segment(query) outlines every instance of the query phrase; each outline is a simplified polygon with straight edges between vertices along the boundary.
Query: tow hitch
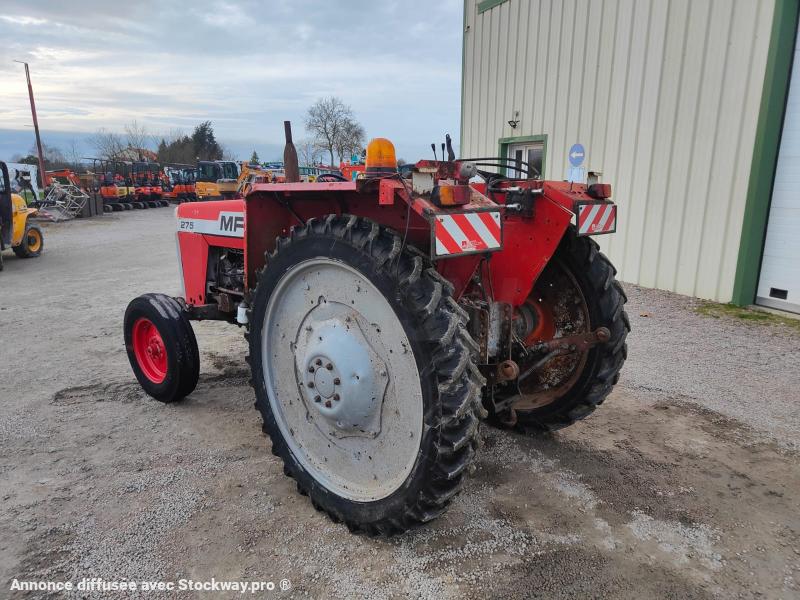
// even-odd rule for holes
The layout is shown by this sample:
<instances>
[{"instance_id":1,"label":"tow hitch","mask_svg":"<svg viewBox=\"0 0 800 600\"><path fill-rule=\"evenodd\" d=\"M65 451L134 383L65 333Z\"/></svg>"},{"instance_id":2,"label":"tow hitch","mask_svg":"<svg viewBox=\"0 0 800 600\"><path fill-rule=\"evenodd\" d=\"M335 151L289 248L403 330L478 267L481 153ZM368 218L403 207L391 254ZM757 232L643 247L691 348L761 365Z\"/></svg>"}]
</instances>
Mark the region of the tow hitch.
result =
<instances>
[{"instance_id":1,"label":"tow hitch","mask_svg":"<svg viewBox=\"0 0 800 600\"><path fill-rule=\"evenodd\" d=\"M518 381L522 381L557 356L577 351L587 351L597 344L603 343L609 340L611 335L609 329L605 327L601 327L592 332L563 337L542 342L531 347L528 353L546 353L543 357L530 366L520 374Z\"/></svg>"}]
</instances>

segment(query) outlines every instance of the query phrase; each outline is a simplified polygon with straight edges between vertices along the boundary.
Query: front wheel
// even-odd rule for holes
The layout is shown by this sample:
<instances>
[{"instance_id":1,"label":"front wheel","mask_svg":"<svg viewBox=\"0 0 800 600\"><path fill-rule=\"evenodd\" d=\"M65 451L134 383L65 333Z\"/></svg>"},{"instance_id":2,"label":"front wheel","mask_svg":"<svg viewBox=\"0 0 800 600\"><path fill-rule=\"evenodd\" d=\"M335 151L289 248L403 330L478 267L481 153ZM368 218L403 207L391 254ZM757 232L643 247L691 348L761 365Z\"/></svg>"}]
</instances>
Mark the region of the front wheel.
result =
<instances>
[{"instance_id":1,"label":"front wheel","mask_svg":"<svg viewBox=\"0 0 800 600\"><path fill-rule=\"evenodd\" d=\"M199 376L199 351L191 325L180 304L174 298L161 294L146 294L136 298L129 303L124 318L124 339L129 360L138 381L147 394L162 402L171 402L182 399L195 389Z\"/></svg>"},{"instance_id":2,"label":"front wheel","mask_svg":"<svg viewBox=\"0 0 800 600\"><path fill-rule=\"evenodd\" d=\"M38 225L31 224L27 225L19 245L13 247L14 253L21 258L30 258L39 256L42 252L43 248L43 236L41 228Z\"/></svg>"},{"instance_id":3,"label":"front wheel","mask_svg":"<svg viewBox=\"0 0 800 600\"><path fill-rule=\"evenodd\" d=\"M451 298L452 289L424 257L403 246L400 236L373 222L352 216L329 216L292 229L290 238L281 238L260 274L249 318L250 363L258 408L275 454L283 460L285 473L295 479L301 493L309 495L314 506L354 531L390 535L437 517L460 489L476 448L482 379L471 357L477 348L465 329L466 315Z\"/></svg>"}]
</instances>

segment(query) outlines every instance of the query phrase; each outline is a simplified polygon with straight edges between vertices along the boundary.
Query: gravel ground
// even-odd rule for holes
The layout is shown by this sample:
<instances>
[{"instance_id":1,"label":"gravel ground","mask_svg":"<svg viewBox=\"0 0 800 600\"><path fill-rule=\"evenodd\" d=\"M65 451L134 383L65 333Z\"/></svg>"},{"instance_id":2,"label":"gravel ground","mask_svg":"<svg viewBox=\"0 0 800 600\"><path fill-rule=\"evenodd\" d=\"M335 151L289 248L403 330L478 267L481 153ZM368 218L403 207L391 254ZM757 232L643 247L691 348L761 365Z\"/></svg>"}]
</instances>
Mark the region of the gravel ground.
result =
<instances>
[{"instance_id":1,"label":"gravel ground","mask_svg":"<svg viewBox=\"0 0 800 600\"><path fill-rule=\"evenodd\" d=\"M782 445L798 450L800 438L800 338L797 331L785 327L767 326L729 318L711 318L692 311L701 301L667 292L626 285L630 303L628 309L634 329L629 342L629 356L620 386L640 396L653 400L682 399L720 413L760 430Z\"/></svg>"},{"instance_id":2,"label":"gravel ground","mask_svg":"<svg viewBox=\"0 0 800 600\"><path fill-rule=\"evenodd\" d=\"M183 403L165 406L144 397L133 378L122 345L121 318L127 301L148 290L178 294L172 211L159 208L46 227L44 256L31 261L7 256L0 291L0 597L43 597L49 594L11 592L12 580L194 580L291 581L291 590L263 594L267 597L384 598L574 597L659 598L800 597L800 479L798 475L800 335L786 328L696 315L691 298L626 285L633 331L622 380L605 405L587 420L554 435L528 437L484 427L475 473L444 517L423 528L389 540L356 537L315 511L284 475L261 432L244 363L245 346L240 330L214 322L195 326L202 355L202 376L197 391ZM156 592L132 596L149 598L242 597L238 593Z\"/></svg>"}]
</instances>

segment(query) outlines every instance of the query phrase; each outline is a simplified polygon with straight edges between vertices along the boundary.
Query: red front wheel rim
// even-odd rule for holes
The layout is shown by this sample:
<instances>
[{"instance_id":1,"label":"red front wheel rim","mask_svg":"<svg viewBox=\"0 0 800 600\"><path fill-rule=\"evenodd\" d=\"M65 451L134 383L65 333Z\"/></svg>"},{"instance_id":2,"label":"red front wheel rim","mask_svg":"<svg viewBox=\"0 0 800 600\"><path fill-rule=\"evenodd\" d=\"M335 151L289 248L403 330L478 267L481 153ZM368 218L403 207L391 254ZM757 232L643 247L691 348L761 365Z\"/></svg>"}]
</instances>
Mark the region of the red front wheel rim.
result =
<instances>
[{"instance_id":1,"label":"red front wheel rim","mask_svg":"<svg viewBox=\"0 0 800 600\"><path fill-rule=\"evenodd\" d=\"M140 318L133 324L132 339L134 353L138 364L145 376L154 383L159 384L163 382L166 377L167 369L167 357L165 345L162 337L155 325L148 318Z\"/></svg>"}]
</instances>

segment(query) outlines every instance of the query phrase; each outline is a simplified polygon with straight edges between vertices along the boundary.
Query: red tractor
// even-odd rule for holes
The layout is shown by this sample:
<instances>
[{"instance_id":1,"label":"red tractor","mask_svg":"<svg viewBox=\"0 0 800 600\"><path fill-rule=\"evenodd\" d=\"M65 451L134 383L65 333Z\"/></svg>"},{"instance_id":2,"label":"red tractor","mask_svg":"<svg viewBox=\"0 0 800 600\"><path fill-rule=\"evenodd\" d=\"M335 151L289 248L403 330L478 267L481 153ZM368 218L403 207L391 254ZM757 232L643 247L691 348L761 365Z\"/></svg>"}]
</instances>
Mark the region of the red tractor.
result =
<instances>
[{"instance_id":1,"label":"red tractor","mask_svg":"<svg viewBox=\"0 0 800 600\"><path fill-rule=\"evenodd\" d=\"M561 429L590 414L611 393L626 357L626 336L630 328L624 305L626 298L610 263L591 236L615 231L617 215L608 184L542 181L528 164L508 159L457 160L449 147L447 161L421 161L401 177L389 140L376 139L368 147L365 174L350 182L333 175L313 183L256 183L244 199L181 204L177 208L177 238L183 277L184 298L149 293L130 302L124 318L125 345L135 376L148 394L165 403L190 395L199 380L199 355L191 320L218 319L245 326L257 410L285 471L316 507L355 531L390 535L438 517L461 488L477 447L479 420L528 431ZM484 170L482 166L520 174L518 179Z\"/></svg>"}]
</instances>

